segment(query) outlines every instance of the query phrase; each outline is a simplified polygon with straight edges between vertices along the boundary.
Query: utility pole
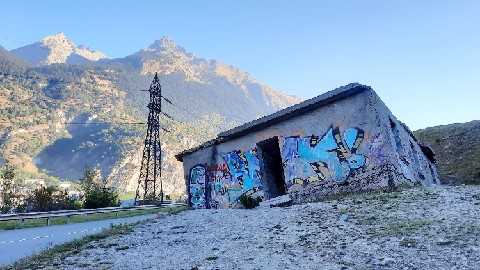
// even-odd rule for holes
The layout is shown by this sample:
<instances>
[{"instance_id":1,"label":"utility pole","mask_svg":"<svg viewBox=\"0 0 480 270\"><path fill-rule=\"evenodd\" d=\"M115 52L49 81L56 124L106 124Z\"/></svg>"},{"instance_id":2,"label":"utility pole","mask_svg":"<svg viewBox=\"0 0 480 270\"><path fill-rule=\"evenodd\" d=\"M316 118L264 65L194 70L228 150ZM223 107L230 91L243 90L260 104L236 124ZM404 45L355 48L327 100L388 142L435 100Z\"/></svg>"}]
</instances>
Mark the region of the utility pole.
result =
<instances>
[{"instance_id":1,"label":"utility pole","mask_svg":"<svg viewBox=\"0 0 480 270\"><path fill-rule=\"evenodd\" d=\"M135 205L144 204L157 204L158 202L163 203L163 187L161 177L161 153L160 130L160 118L161 114L165 114L161 110L161 101L162 97L161 92L161 86L156 72L156 74L149 89L150 97L148 106L149 110L147 131L144 143L144 149L142 158L140 174L137 187L135 201ZM141 198L144 201L140 201Z\"/></svg>"}]
</instances>

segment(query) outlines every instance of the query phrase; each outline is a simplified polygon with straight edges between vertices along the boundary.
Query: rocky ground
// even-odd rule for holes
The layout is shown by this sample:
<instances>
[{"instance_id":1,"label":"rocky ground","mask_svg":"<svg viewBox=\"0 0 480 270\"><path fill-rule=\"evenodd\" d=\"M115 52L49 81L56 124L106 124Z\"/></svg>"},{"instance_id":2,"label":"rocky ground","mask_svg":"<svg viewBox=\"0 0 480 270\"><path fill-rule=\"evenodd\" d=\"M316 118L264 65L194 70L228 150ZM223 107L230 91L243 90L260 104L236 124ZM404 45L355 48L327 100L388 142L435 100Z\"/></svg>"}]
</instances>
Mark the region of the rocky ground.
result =
<instances>
[{"instance_id":1,"label":"rocky ground","mask_svg":"<svg viewBox=\"0 0 480 270\"><path fill-rule=\"evenodd\" d=\"M349 196L341 199L280 208L263 208L252 210L197 210L187 211L157 219L152 223L138 225L131 234L108 238L94 243L79 253L52 262L56 269L129 269L325 269L480 269L480 186L415 188L392 193Z\"/></svg>"}]
</instances>

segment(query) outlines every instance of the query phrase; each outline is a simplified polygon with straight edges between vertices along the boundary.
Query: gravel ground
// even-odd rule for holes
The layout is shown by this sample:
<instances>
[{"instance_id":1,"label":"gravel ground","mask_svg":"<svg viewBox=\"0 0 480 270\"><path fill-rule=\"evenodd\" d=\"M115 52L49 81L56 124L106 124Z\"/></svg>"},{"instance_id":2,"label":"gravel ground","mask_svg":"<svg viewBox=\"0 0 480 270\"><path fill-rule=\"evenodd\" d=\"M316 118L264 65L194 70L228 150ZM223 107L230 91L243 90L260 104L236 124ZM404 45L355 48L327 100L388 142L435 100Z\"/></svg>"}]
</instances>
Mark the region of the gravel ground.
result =
<instances>
[{"instance_id":1,"label":"gravel ground","mask_svg":"<svg viewBox=\"0 0 480 270\"><path fill-rule=\"evenodd\" d=\"M350 196L336 200L279 208L263 208L252 210L193 210L157 219L153 222L137 226L132 234L112 237L93 244L80 253L55 262L55 269L129 269L348 269L480 269L480 186L461 186L457 187L437 187L408 189L401 192Z\"/></svg>"}]
</instances>

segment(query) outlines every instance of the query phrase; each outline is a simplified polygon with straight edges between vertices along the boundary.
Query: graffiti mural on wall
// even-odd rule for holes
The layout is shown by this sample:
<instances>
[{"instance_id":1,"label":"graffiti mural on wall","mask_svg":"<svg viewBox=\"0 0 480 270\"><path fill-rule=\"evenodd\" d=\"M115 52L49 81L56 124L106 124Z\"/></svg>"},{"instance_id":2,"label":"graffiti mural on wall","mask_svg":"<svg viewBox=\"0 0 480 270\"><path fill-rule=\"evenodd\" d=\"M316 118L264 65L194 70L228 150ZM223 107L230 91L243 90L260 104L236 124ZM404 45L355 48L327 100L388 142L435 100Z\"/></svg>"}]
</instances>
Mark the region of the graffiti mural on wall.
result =
<instances>
[{"instance_id":1,"label":"graffiti mural on wall","mask_svg":"<svg viewBox=\"0 0 480 270\"><path fill-rule=\"evenodd\" d=\"M378 133L372 136L370 141L369 156L370 165L376 166L380 166L389 162L389 158L387 154L385 153L384 152L384 140L382 134Z\"/></svg>"},{"instance_id":2,"label":"graffiti mural on wall","mask_svg":"<svg viewBox=\"0 0 480 270\"><path fill-rule=\"evenodd\" d=\"M223 154L222 156L226 163L206 166L200 165L193 166L190 172L190 189L191 205L196 208L206 208L207 199L206 198L206 188L208 185L209 191L208 203L210 208L228 208L236 204L238 198L243 194L248 194L250 195L262 190L261 182L259 172L260 168L256 148L243 153L238 150Z\"/></svg>"},{"instance_id":3,"label":"graffiti mural on wall","mask_svg":"<svg viewBox=\"0 0 480 270\"><path fill-rule=\"evenodd\" d=\"M190 171L190 182L189 186L191 206L195 208L206 208L205 186L206 188L206 170L205 166L201 165L197 165L192 167Z\"/></svg>"},{"instance_id":4,"label":"graffiti mural on wall","mask_svg":"<svg viewBox=\"0 0 480 270\"><path fill-rule=\"evenodd\" d=\"M220 164L218 165L207 166L207 174L209 182L210 192L211 190L210 197L211 195L210 204L210 208L228 208L230 204L231 199L231 195L235 194L235 190L241 190L239 186L235 186L232 182L230 172L228 168L227 164Z\"/></svg>"},{"instance_id":5,"label":"graffiti mural on wall","mask_svg":"<svg viewBox=\"0 0 480 270\"><path fill-rule=\"evenodd\" d=\"M310 183L321 180L331 180L337 183L345 183L354 170L364 167L367 161L366 156L355 153L364 139L364 131L358 128L349 128L341 133L338 127L332 127L321 138L313 135L306 137L289 137L285 138L281 154L283 162L285 177L289 191L292 191L301 189Z\"/></svg>"},{"instance_id":6,"label":"graffiti mural on wall","mask_svg":"<svg viewBox=\"0 0 480 270\"><path fill-rule=\"evenodd\" d=\"M248 192L247 191L256 187L261 186L260 176L259 160L257 154L257 150L253 149L243 153L240 151L233 151L222 155L227 164L229 169L232 176L232 181L237 182L242 188L244 192Z\"/></svg>"}]
</instances>

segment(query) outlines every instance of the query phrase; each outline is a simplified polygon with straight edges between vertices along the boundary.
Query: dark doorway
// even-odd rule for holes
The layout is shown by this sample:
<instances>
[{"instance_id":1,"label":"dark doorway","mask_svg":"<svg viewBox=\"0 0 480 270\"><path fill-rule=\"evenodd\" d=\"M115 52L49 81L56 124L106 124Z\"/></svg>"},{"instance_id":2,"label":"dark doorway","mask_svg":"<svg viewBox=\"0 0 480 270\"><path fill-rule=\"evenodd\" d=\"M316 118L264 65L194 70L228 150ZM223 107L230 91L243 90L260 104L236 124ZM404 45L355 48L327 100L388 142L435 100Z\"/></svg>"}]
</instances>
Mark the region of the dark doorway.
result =
<instances>
[{"instance_id":1,"label":"dark doorway","mask_svg":"<svg viewBox=\"0 0 480 270\"><path fill-rule=\"evenodd\" d=\"M266 199L274 198L286 194L286 188L285 183L281 156L279 146L279 142L277 137L273 137L273 138L263 141L257 144L258 148L260 163L260 167L262 174L262 184L264 187L265 195Z\"/></svg>"}]
</instances>

